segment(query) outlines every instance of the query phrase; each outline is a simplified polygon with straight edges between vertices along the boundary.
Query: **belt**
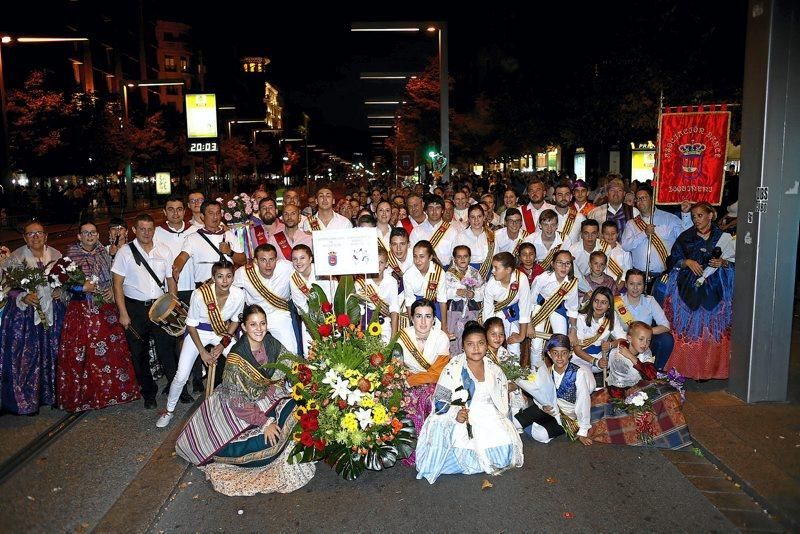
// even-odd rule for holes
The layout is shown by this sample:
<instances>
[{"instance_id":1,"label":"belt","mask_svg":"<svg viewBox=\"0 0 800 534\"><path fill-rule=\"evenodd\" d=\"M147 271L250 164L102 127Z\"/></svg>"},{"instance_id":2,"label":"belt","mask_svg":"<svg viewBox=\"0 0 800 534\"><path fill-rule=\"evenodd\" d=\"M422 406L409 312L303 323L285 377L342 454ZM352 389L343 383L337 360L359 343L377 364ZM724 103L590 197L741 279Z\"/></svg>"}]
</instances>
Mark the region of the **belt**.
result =
<instances>
[{"instance_id":1,"label":"belt","mask_svg":"<svg viewBox=\"0 0 800 534\"><path fill-rule=\"evenodd\" d=\"M144 306L150 306L154 303L156 299L142 300L135 299L125 296L125 301L128 302L140 304Z\"/></svg>"}]
</instances>

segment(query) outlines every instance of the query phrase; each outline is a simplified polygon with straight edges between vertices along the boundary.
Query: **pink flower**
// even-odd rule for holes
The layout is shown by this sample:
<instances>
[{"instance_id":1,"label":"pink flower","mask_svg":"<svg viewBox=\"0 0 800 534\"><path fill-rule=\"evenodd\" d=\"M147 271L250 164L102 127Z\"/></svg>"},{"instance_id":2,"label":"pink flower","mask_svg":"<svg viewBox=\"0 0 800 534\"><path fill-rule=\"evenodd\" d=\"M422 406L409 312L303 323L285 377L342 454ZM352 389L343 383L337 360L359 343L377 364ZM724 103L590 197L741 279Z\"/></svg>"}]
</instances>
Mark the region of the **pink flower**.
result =
<instances>
[{"instance_id":1,"label":"pink flower","mask_svg":"<svg viewBox=\"0 0 800 534\"><path fill-rule=\"evenodd\" d=\"M224 219L227 221L231 221L233 218L230 213L225 213L224 215Z\"/></svg>"},{"instance_id":2,"label":"pink flower","mask_svg":"<svg viewBox=\"0 0 800 534\"><path fill-rule=\"evenodd\" d=\"M239 218L243 215L242 214L240 211L235 211L237 212L234 212L233 216L238 219Z\"/></svg>"}]
</instances>

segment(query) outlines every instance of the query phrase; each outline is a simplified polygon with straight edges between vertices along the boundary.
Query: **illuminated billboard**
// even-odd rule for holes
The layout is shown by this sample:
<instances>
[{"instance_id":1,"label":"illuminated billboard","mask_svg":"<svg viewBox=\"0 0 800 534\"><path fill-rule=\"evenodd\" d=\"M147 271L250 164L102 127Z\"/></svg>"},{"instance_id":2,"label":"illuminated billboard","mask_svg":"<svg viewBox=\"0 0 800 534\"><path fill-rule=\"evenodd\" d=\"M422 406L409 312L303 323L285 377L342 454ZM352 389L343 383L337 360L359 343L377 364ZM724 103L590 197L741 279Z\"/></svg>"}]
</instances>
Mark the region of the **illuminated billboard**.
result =
<instances>
[{"instance_id":1,"label":"illuminated billboard","mask_svg":"<svg viewBox=\"0 0 800 534\"><path fill-rule=\"evenodd\" d=\"M217 111L215 94L186 94L186 102L187 134L189 139L214 138L218 137L217 126Z\"/></svg>"},{"instance_id":2,"label":"illuminated billboard","mask_svg":"<svg viewBox=\"0 0 800 534\"><path fill-rule=\"evenodd\" d=\"M631 176L631 180L634 181L644 182L653 179L653 170L655 163L655 150L635 150L632 152L631 163L632 167Z\"/></svg>"}]
</instances>

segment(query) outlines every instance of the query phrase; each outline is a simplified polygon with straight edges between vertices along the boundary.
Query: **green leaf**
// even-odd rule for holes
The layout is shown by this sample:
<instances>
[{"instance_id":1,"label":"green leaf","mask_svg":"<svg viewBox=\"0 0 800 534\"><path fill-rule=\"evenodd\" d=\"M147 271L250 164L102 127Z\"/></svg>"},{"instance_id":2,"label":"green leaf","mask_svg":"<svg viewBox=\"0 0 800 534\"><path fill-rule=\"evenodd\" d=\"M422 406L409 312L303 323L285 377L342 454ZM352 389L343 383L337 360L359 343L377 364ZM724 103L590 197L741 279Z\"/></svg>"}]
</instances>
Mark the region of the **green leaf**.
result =
<instances>
[{"instance_id":1,"label":"green leaf","mask_svg":"<svg viewBox=\"0 0 800 534\"><path fill-rule=\"evenodd\" d=\"M351 324L359 325L361 316L361 309L359 299L354 295L350 295L346 301L346 312L350 319Z\"/></svg>"},{"instance_id":2,"label":"green leaf","mask_svg":"<svg viewBox=\"0 0 800 534\"><path fill-rule=\"evenodd\" d=\"M328 302L327 296L323 289L317 284L312 284L307 298L309 309L309 313L315 315L321 313L321 304Z\"/></svg>"},{"instance_id":3,"label":"green leaf","mask_svg":"<svg viewBox=\"0 0 800 534\"><path fill-rule=\"evenodd\" d=\"M334 312L337 316L346 312L349 316L348 309L348 297L355 293L354 282L352 275L346 275L339 278L337 289L334 298Z\"/></svg>"}]
</instances>

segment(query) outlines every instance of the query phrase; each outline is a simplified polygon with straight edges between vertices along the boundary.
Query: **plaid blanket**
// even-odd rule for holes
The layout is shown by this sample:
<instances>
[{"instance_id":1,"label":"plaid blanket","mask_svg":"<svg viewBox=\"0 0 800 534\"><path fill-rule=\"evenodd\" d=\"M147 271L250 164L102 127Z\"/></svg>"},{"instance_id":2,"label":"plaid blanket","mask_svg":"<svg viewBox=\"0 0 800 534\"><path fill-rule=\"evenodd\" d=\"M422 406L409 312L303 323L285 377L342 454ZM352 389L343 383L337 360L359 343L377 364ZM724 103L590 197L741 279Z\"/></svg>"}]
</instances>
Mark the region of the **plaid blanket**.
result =
<instances>
[{"instance_id":1,"label":"plaid blanket","mask_svg":"<svg viewBox=\"0 0 800 534\"><path fill-rule=\"evenodd\" d=\"M591 420L592 426L588 436L597 442L622 445L643 446L649 445L655 447L676 450L691 446L692 440L681 407L681 398L679 392L668 384L660 381L643 381L626 391L628 395L640 391L646 392L652 404L653 417L650 417L651 439L649 443L643 440L637 424L637 417L615 407L605 389L594 393L592 397Z\"/></svg>"}]
</instances>

